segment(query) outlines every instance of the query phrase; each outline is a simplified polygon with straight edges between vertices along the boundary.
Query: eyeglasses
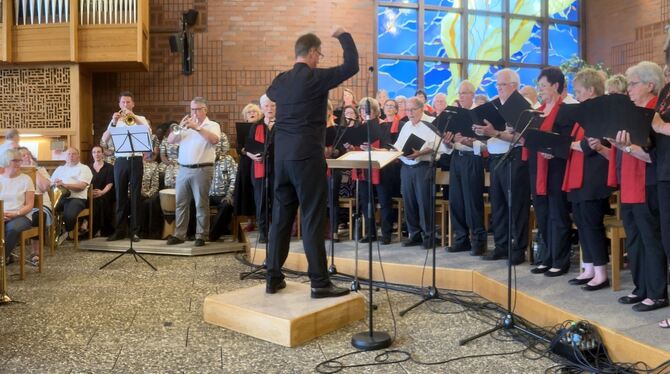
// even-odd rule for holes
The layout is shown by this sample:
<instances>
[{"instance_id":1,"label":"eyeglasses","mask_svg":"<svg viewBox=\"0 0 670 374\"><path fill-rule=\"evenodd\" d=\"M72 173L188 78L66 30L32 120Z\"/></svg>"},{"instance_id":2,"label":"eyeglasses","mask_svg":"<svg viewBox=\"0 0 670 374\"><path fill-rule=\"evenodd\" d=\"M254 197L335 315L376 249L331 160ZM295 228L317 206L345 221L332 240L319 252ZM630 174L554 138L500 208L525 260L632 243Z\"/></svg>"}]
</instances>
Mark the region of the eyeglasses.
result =
<instances>
[{"instance_id":1,"label":"eyeglasses","mask_svg":"<svg viewBox=\"0 0 670 374\"><path fill-rule=\"evenodd\" d=\"M15 162L19 162L19 163L23 161L22 159L13 159L9 161Z\"/></svg>"},{"instance_id":2,"label":"eyeglasses","mask_svg":"<svg viewBox=\"0 0 670 374\"><path fill-rule=\"evenodd\" d=\"M474 94L474 92L458 92L459 95L469 95Z\"/></svg>"},{"instance_id":3,"label":"eyeglasses","mask_svg":"<svg viewBox=\"0 0 670 374\"><path fill-rule=\"evenodd\" d=\"M628 87L632 87L643 82L638 81L630 81L632 82L628 82Z\"/></svg>"},{"instance_id":4,"label":"eyeglasses","mask_svg":"<svg viewBox=\"0 0 670 374\"><path fill-rule=\"evenodd\" d=\"M322 58L326 56L323 54L322 53L320 50L315 50L315 52Z\"/></svg>"},{"instance_id":5,"label":"eyeglasses","mask_svg":"<svg viewBox=\"0 0 670 374\"><path fill-rule=\"evenodd\" d=\"M406 108L407 111L416 111L424 109L419 107L417 108Z\"/></svg>"},{"instance_id":6,"label":"eyeglasses","mask_svg":"<svg viewBox=\"0 0 670 374\"><path fill-rule=\"evenodd\" d=\"M510 82L509 83L507 82L497 82L496 85L498 87L504 87L509 86L514 84Z\"/></svg>"},{"instance_id":7,"label":"eyeglasses","mask_svg":"<svg viewBox=\"0 0 670 374\"><path fill-rule=\"evenodd\" d=\"M204 107L199 107L195 108L190 108L191 111L197 111L207 109Z\"/></svg>"}]
</instances>

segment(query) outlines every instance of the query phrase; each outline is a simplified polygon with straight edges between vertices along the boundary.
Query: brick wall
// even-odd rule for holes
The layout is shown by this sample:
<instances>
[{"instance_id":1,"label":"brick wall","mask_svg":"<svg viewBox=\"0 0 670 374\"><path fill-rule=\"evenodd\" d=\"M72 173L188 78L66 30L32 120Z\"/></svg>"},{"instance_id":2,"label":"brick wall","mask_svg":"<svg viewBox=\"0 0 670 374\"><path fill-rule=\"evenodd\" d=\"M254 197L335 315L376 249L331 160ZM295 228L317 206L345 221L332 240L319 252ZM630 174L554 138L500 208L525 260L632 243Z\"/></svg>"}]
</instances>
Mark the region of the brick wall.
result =
<instances>
[{"instance_id":1,"label":"brick wall","mask_svg":"<svg viewBox=\"0 0 670 374\"><path fill-rule=\"evenodd\" d=\"M114 111L118 110L116 96L121 91L130 89L135 95L137 113L147 116L154 126L170 120L180 120L188 111L190 98L201 95L209 100L209 117L221 124L231 140L235 139L234 122L241 120L241 110L249 101L258 99L277 73L291 67L293 63L293 43L298 36L307 32L315 32L323 41L321 66L328 67L342 62L342 51L336 39L330 37L332 24L339 24L352 33L359 49L361 72L344 84L360 97L364 94L368 73L366 68L373 63L374 0L356 1L339 0L323 1L296 0L292 2L278 1L220 0L151 0L150 61L150 72L94 73L94 110L95 138L99 139ZM189 76L182 75L179 55L170 53L168 38L180 29L179 20L181 13L191 8L199 11L197 23L192 29L195 35L195 72ZM330 93L333 98L341 96L341 88Z\"/></svg>"},{"instance_id":2,"label":"brick wall","mask_svg":"<svg viewBox=\"0 0 670 374\"><path fill-rule=\"evenodd\" d=\"M670 0L641 0L637 1L623 0L585 0L585 34L586 60L591 63L603 62L617 72L625 72L626 68L642 60L648 60L663 64L663 45L665 38L664 26L670 22Z\"/></svg>"}]
</instances>

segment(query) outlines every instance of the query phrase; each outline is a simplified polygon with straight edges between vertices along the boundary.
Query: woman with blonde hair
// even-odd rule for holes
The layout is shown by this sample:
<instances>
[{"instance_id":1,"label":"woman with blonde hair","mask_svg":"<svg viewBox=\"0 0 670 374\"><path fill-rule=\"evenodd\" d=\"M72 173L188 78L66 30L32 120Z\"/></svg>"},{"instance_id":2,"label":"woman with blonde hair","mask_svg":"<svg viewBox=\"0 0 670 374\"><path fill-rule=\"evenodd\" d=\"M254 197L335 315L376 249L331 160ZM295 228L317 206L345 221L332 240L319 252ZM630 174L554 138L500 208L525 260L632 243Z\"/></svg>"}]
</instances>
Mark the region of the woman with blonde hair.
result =
<instances>
[{"instance_id":1,"label":"woman with blonde hair","mask_svg":"<svg viewBox=\"0 0 670 374\"><path fill-rule=\"evenodd\" d=\"M22 173L20 167L21 167L22 159L20 152L16 149L7 149L0 156L0 165L3 169L3 173L0 176L0 200L4 201L5 249L5 260L7 265L14 261L11 257L11 253L15 246L19 243L21 232L31 228L32 224L31 218L34 205L34 196L35 190L34 185L30 177Z\"/></svg>"}]
</instances>

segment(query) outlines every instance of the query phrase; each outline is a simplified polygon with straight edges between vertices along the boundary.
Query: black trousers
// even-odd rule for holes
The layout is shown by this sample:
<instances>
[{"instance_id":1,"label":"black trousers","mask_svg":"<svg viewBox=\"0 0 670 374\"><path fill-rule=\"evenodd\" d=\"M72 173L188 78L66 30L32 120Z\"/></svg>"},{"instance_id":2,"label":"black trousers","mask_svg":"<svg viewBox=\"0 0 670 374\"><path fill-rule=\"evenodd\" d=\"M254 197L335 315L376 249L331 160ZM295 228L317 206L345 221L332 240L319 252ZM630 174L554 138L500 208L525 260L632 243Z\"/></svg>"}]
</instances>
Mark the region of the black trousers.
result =
<instances>
[{"instance_id":1,"label":"black trousers","mask_svg":"<svg viewBox=\"0 0 670 374\"><path fill-rule=\"evenodd\" d=\"M512 226L511 230L512 236L512 261L522 260L528 244L528 232L530 201L530 189L528 164L521 159L521 148L517 146L506 163L498 167L502 155L490 155L490 171L491 185L489 191L490 195L495 246L494 253L498 255L508 255L508 249L508 204L508 167L511 167L512 186L511 190L512 206L511 204Z\"/></svg>"},{"instance_id":2,"label":"black trousers","mask_svg":"<svg viewBox=\"0 0 670 374\"><path fill-rule=\"evenodd\" d=\"M670 261L670 181L658 181L657 186L658 200L660 216L660 225L662 244L666 254L666 258Z\"/></svg>"},{"instance_id":3,"label":"black trousers","mask_svg":"<svg viewBox=\"0 0 670 374\"><path fill-rule=\"evenodd\" d=\"M132 220L130 223L130 234L139 234L139 227L136 215L140 208L143 167L142 156L134 156L132 157L117 157L114 166L114 180L116 196L116 230L125 234L128 230L128 217L132 212ZM131 174L131 163L133 173Z\"/></svg>"},{"instance_id":4,"label":"black trousers","mask_svg":"<svg viewBox=\"0 0 670 374\"><path fill-rule=\"evenodd\" d=\"M233 213L233 206L222 197L224 196L210 196L210 206L217 206L217 213L211 222L210 227L210 236L209 234L210 241L217 241L222 236L230 233L230 225Z\"/></svg>"},{"instance_id":5,"label":"black trousers","mask_svg":"<svg viewBox=\"0 0 670 374\"><path fill-rule=\"evenodd\" d=\"M483 199L484 187L484 168L482 158L469 152L455 151L451 156L449 194L449 208L450 218L454 235L454 246L458 248L486 249L487 235L484 226L484 203Z\"/></svg>"},{"instance_id":6,"label":"black trousers","mask_svg":"<svg viewBox=\"0 0 670 374\"><path fill-rule=\"evenodd\" d=\"M312 287L326 287L331 283L327 269L327 260L325 248L325 239L326 209L328 194L326 174L326 163L324 158L311 158L303 160L275 160L274 177L274 197L267 263L267 281L271 284L276 284L284 278L281 269L288 256L291 230L299 205L301 212L304 251L308 261L308 273Z\"/></svg>"},{"instance_id":7,"label":"black trousers","mask_svg":"<svg viewBox=\"0 0 670 374\"><path fill-rule=\"evenodd\" d=\"M628 254L629 263L635 287L631 293L637 296L654 299L667 299L667 261L662 247L660 233L658 195L655 186L646 186L646 203L632 204L621 203L621 214L626 235L626 247Z\"/></svg>"},{"instance_id":8,"label":"black trousers","mask_svg":"<svg viewBox=\"0 0 670 374\"><path fill-rule=\"evenodd\" d=\"M272 202L273 196L273 179L271 173L268 178L268 187L266 193L265 186L265 179L261 178L258 179L254 177L252 171L252 180L256 212L256 222L258 226L259 235L264 235L268 233L268 222L267 218L271 217L271 205L267 202ZM269 207L270 211L268 212Z\"/></svg>"},{"instance_id":9,"label":"black trousers","mask_svg":"<svg viewBox=\"0 0 670 374\"><path fill-rule=\"evenodd\" d=\"M393 227L394 217L392 203L392 185L384 183L383 179L380 184L373 185L373 204L374 203L375 194L379 202L380 207L382 230L382 236L391 238ZM376 223L374 218L374 214L376 205L372 206L372 220L368 216L368 202L369 198L368 189L368 182L361 180L359 183L359 208L361 213L365 220L366 230L363 234L364 237L368 235L368 231L371 226L372 230L372 236L374 239L377 235Z\"/></svg>"},{"instance_id":10,"label":"black trousers","mask_svg":"<svg viewBox=\"0 0 670 374\"><path fill-rule=\"evenodd\" d=\"M600 199L584 201L572 202L572 208L574 220L578 230L580 243L582 248L582 258L585 263L592 263L596 266L605 266L608 262L607 240L603 221L608 199Z\"/></svg>"},{"instance_id":11,"label":"black trousers","mask_svg":"<svg viewBox=\"0 0 670 374\"><path fill-rule=\"evenodd\" d=\"M560 190L560 186L552 186L559 191L549 191L547 195L540 196L536 195L533 196L533 204L535 211L540 234L547 250L542 253L542 257L539 259L542 265L560 269L569 268L570 260L570 236L571 222L569 212L569 207L566 193Z\"/></svg>"},{"instance_id":12,"label":"black trousers","mask_svg":"<svg viewBox=\"0 0 670 374\"><path fill-rule=\"evenodd\" d=\"M56 208L57 213L62 213L66 231L71 231L74 229L77 217L81 211L85 209L86 207L87 200L83 199L75 198L68 198L61 201Z\"/></svg>"},{"instance_id":13,"label":"black trousers","mask_svg":"<svg viewBox=\"0 0 670 374\"><path fill-rule=\"evenodd\" d=\"M328 208L328 219L331 231L337 232L337 227L339 223L339 193L341 185L342 177L342 173L340 169L329 169L330 173L327 180L329 185ZM333 206L334 214L329 211ZM331 222L331 217L334 217L333 222Z\"/></svg>"}]
</instances>

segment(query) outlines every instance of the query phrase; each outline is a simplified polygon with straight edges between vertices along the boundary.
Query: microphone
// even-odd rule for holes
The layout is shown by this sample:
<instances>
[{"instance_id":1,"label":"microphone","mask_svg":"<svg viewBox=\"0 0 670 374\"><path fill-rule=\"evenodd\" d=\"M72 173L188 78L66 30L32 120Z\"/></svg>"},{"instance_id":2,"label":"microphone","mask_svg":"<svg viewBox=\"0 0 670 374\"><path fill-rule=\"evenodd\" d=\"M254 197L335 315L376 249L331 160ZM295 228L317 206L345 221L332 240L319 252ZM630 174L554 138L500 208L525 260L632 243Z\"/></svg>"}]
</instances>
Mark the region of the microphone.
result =
<instances>
[{"instance_id":1,"label":"microphone","mask_svg":"<svg viewBox=\"0 0 670 374\"><path fill-rule=\"evenodd\" d=\"M371 66L369 68L368 66L368 70L370 73L374 72L374 68L375 67Z\"/></svg>"}]
</instances>

